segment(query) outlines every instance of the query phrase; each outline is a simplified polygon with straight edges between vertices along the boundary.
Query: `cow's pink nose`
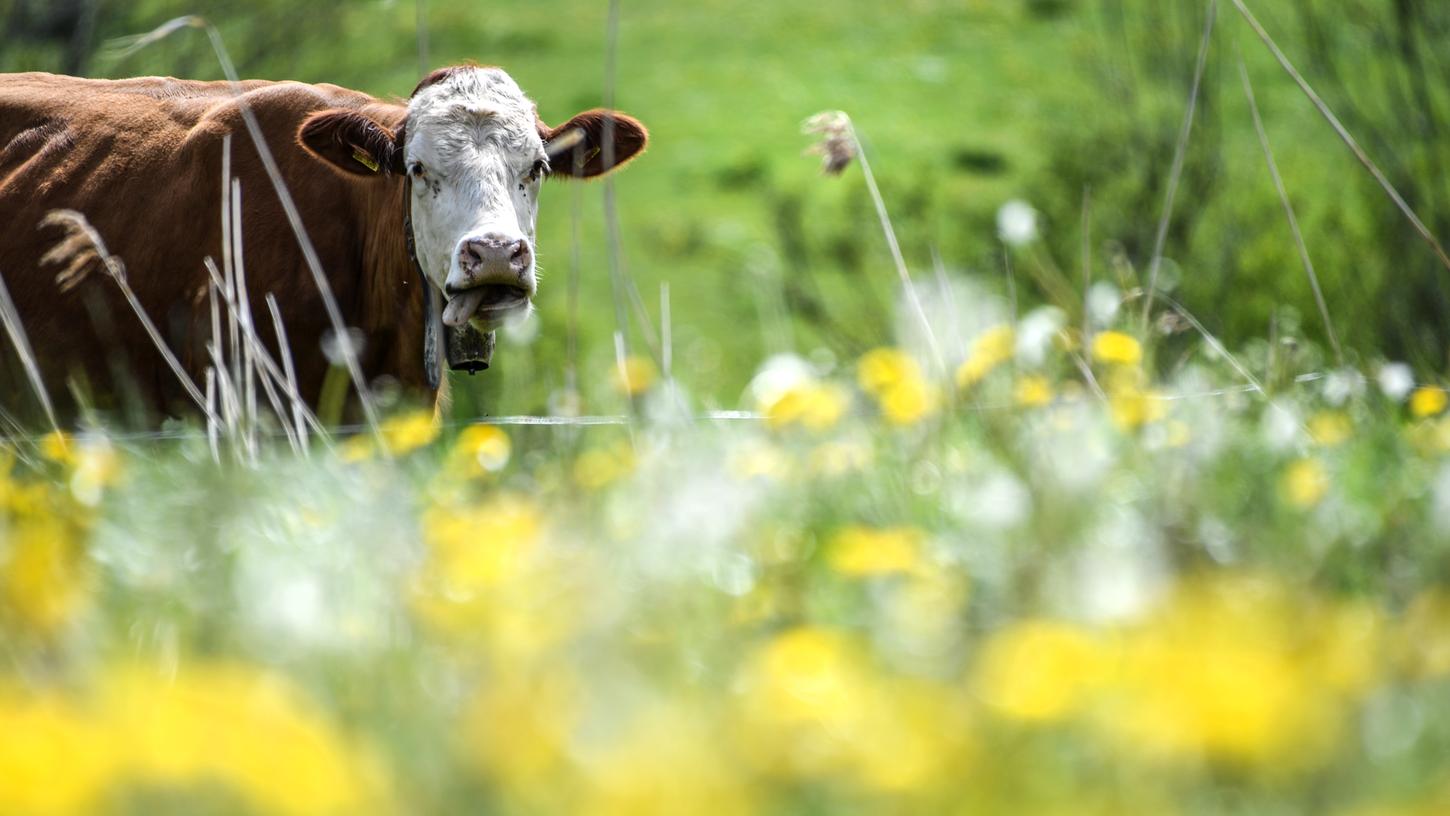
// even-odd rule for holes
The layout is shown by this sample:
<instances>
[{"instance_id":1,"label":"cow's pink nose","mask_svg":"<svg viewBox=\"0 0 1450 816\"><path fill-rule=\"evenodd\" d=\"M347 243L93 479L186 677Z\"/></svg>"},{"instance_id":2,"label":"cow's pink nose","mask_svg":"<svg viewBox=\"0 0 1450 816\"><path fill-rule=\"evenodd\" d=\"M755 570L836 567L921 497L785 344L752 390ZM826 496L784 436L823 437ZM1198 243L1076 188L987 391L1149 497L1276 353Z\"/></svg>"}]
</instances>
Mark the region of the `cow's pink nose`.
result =
<instances>
[{"instance_id":1,"label":"cow's pink nose","mask_svg":"<svg viewBox=\"0 0 1450 816\"><path fill-rule=\"evenodd\" d=\"M531 251L526 240L519 238L512 238L496 233L492 233L466 240L461 248L460 264L465 267L480 267L484 269L502 267L511 267L516 271L520 271L528 266Z\"/></svg>"}]
</instances>

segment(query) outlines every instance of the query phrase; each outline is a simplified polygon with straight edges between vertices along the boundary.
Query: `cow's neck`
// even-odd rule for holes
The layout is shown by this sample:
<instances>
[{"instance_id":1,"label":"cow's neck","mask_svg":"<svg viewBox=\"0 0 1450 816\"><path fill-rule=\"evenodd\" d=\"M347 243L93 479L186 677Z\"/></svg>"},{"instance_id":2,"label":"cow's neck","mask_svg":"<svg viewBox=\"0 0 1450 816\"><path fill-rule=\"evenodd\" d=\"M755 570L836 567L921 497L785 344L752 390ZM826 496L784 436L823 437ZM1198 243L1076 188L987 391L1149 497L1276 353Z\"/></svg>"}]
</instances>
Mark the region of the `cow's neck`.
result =
<instances>
[{"instance_id":1,"label":"cow's neck","mask_svg":"<svg viewBox=\"0 0 1450 816\"><path fill-rule=\"evenodd\" d=\"M426 281L419 279L410 260L406 242L405 211L406 192L403 177L391 176L383 179L372 179L364 186L370 199L365 210L372 216L363 236L363 277L359 294L362 313L371 325L361 326L368 334L387 344L387 349L374 348L379 372L395 375L407 387L428 389L422 358L424 320L422 294Z\"/></svg>"}]
</instances>

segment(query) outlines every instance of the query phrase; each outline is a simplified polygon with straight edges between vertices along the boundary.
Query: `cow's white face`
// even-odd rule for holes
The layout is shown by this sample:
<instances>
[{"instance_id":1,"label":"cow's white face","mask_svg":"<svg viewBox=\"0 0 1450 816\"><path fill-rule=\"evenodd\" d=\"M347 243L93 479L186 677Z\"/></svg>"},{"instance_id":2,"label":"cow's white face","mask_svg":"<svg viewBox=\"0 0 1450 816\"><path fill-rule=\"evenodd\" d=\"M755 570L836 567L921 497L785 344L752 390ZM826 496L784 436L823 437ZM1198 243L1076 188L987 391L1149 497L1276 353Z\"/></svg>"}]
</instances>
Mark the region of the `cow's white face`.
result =
<instances>
[{"instance_id":1,"label":"cow's white face","mask_svg":"<svg viewBox=\"0 0 1450 816\"><path fill-rule=\"evenodd\" d=\"M533 104L506 73L496 68L468 68L449 71L442 79L419 89L409 102L404 149L404 168L412 183L411 213L418 257L428 277L445 295L444 323L456 326L470 320L485 331L527 313L537 285L534 241L539 189L550 167Z\"/></svg>"},{"instance_id":2,"label":"cow's white face","mask_svg":"<svg viewBox=\"0 0 1450 816\"><path fill-rule=\"evenodd\" d=\"M597 109L580 113L554 129L540 123L534 105L507 74L498 68L467 66L436 70L415 89L400 127L382 124L361 109L337 109L314 112L298 127L298 141L306 151L348 175L386 182L404 174L411 180L410 210L416 253L426 276L445 295L444 322L455 326L470 322L486 331L529 312L537 286L535 259L535 223L541 182L546 175L589 178L610 172L642 152L649 135L638 121L617 112Z\"/></svg>"}]
</instances>

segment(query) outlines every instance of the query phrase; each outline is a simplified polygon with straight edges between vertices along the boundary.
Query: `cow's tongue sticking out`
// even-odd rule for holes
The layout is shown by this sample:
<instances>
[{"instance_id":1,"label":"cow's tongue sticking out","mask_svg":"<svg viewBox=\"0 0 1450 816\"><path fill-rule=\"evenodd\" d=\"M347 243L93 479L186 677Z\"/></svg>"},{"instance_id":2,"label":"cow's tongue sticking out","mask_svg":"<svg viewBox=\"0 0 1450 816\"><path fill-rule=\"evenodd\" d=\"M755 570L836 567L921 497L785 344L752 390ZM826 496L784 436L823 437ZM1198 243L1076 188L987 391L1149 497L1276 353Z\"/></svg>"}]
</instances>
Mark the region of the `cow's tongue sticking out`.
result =
<instances>
[{"instance_id":1,"label":"cow's tongue sticking out","mask_svg":"<svg viewBox=\"0 0 1450 816\"><path fill-rule=\"evenodd\" d=\"M457 327L465 324L481 304L485 296L485 291L481 288L464 291L455 296L446 303L442 319L445 324L452 327Z\"/></svg>"},{"instance_id":2,"label":"cow's tongue sticking out","mask_svg":"<svg viewBox=\"0 0 1450 816\"><path fill-rule=\"evenodd\" d=\"M443 313L443 320L446 325L455 327L463 325L481 309L497 316L505 312L526 306L529 294L524 290L514 286L490 284L463 291L448 301Z\"/></svg>"}]
</instances>

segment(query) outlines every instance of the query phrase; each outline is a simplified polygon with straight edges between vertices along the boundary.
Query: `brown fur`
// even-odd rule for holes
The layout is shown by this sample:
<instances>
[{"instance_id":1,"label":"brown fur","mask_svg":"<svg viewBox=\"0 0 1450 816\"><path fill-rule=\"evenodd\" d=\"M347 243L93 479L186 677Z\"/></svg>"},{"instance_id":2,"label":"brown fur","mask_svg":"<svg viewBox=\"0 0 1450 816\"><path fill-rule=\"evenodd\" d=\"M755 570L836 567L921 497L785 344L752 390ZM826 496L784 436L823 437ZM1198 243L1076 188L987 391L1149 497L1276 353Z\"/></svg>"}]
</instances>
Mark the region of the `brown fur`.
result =
<instances>
[{"instance_id":1,"label":"brown fur","mask_svg":"<svg viewBox=\"0 0 1450 816\"><path fill-rule=\"evenodd\" d=\"M33 73L0 77L0 265L53 397L64 399L70 379L103 407L126 402L163 414L195 411L108 276L91 274L67 292L55 282L64 267L40 262L61 234L37 227L48 211L65 208L81 211L127 268L131 287L196 382L204 382L210 326L203 258L221 259L221 156L223 136L231 135L232 171L242 187L242 227L249 295L264 342L276 352L263 297L271 292L280 304L304 397L315 404L329 366L320 349L329 327L322 301L227 84L156 78L102 81ZM334 127L313 129L324 152L361 146L388 168L396 166L381 145L404 124L406 108L332 85L250 81L243 84L246 102L256 114L348 323L365 332L362 366L369 379L388 374L413 391L428 394L422 363L422 286L408 262L403 235L403 180L396 175L371 173L346 154L360 174L331 173L297 142L303 125L331 115ZM0 353L0 407L22 411L29 403L15 356L8 348Z\"/></svg>"}]
</instances>

